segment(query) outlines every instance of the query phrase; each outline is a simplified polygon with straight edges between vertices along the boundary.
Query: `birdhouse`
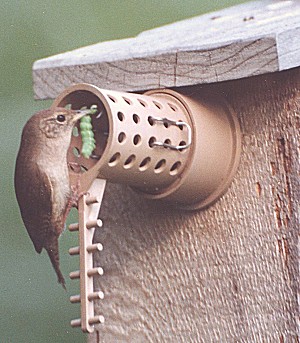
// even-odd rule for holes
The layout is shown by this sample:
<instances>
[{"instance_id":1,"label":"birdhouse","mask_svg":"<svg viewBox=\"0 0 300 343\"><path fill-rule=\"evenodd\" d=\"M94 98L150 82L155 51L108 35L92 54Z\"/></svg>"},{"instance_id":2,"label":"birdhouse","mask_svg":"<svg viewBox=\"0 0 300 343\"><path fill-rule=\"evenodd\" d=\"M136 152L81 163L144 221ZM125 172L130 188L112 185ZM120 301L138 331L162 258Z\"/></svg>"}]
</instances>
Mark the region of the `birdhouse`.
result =
<instances>
[{"instance_id":1,"label":"birdhouse","mask_svg":"<svg viewBox=\"0 0 300 343\"><path fill-rule=\"evenodd\" d=\"M298 313L297 291L298 283L299 172L300 56L299 50L300 4L295 1L259 1L244 4L144 32L131 39L101 43L37 61L33 66L34 89L36 99L54 99L53 107L70 105L75 109L96 104L99 112L92 118L96 147L89 159L81 155L81 138L74 132L68 154L71 183L80 179L82 195L79 204L79 223L70 225L70 231L79 231L79 247L71 248L70 255L80 254L80 269L69 274L72 279L80 278L80 294L72 297L71 302L81 302L81 318L72 322L73 327L79 326L89 334L89 342L164 342L298 341L297 317Z\"/></svg>"}]
</instances>

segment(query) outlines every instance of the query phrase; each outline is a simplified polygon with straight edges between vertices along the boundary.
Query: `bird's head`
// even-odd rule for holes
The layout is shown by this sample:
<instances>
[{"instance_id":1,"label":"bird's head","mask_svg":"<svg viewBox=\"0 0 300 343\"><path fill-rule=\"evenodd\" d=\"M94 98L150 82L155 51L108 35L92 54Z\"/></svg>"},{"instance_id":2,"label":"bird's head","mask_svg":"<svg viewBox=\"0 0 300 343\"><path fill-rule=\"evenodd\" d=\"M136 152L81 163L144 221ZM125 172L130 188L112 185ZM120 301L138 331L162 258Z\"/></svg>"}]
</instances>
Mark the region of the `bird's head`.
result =
<instances>
[{"instance_id":1,"label":"bird's head","mask_svg":"<svg viewBox=\"0 0 300 343\"><path fill-rule=\"evenodd\" d=\"M89 113L89 110L71 110L60 107L56 107L40 111L34 114L27 122L23 129L22 138L20 149L23 151L31 151L33 156L35 156L34 152L41 151L43 154L54 155L59 151L64 151L68 149L71 139L73 127L80 118Z\"/></svg>"},{"instance_id":2,"label":"bird's head","mask_svg":"<svg viewBox=\"0 0 300 343\"><path fill-rule=\"evenodd\" d=\"M89 110L73 110L57 107L55 108L41 111L36 114L35 115L39 123L39 128L42 132L47 138L56 138L70 136L70 135L75 124L80 118L89 113Z\"/></svg>"}]
</instances>

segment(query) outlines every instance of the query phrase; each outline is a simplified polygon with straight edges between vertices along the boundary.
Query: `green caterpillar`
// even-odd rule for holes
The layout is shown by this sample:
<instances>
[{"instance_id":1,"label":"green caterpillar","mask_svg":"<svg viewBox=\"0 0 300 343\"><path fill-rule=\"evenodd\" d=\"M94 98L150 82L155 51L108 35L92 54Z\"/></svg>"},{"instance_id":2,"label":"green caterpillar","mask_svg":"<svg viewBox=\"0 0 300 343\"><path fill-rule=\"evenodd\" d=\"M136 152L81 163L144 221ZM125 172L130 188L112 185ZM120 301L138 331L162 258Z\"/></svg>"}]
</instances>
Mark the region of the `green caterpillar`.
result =
<instances>
[{"instance_id":1,"label":"green caterpillar","mask_svg":"<svg viewBox=\"0 0 300 343\"><path fill-rule=\"evenodd\" d=\"M88 158L90 157L92 153L96 146L95 142L96 143L92 129L92 120L90 115L96 114L97 112L97 105L93 105L90 107L90 111L88 115L86 115L80 119L80 132L82 140L82 146L81 153L83 157Z\"/></svg>"}]
</instances>

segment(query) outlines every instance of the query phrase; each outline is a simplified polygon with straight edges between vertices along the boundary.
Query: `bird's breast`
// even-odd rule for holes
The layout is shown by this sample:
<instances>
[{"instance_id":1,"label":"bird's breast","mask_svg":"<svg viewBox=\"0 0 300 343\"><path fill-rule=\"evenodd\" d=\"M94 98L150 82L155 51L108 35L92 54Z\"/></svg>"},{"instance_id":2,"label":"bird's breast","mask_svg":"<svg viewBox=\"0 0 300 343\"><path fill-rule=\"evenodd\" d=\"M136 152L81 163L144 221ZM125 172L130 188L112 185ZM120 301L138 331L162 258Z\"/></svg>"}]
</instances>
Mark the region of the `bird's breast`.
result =
<instances>
[{"instance_id":1,"label":"bird's breast","mask_svg":"<svg viewBox=\"0 0 300 343\"><path fill-rule=\"evenodd\" d=\"M65 211L67 205L71 195L69 181L69 176L68 172L67 163L60 165L56 165L51 167L51 165L43 168L45 173L47 174L51 184L52 188L52 217L53 221L60 220Z\"/></svg>"},{"instance_id":2,"label":"bird's breast","mask_svg":"<svg viewBox=\"0 0 300 343\"><path fill-rule=\"evenodd\" d=\"M64 212L68 202L70 195L69 179L68 177L62 178L60 177L59 179L55 178L50 178L51 182L53 186L53 194L52 198L53 204L53 214L58 216L60 217Z\"/></svg>"}]
</instances>

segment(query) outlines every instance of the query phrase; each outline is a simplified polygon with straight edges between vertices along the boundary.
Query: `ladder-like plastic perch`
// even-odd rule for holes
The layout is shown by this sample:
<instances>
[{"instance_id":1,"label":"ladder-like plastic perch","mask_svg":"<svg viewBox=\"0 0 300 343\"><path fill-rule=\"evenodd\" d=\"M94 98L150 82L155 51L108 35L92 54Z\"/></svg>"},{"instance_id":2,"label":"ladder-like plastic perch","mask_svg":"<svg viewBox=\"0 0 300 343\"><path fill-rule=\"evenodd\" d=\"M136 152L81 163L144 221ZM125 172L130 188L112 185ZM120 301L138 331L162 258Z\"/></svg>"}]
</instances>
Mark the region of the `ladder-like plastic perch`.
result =
<instances>
[{"instance_id":1,"label":"ladder-like plastic perch","mask_svg":"<svg viewBox=\"0 0 300 343\"><path fill-rule=\"evenodd\" d=\"M93 262L93 255L95 252L102 251L103 247L100 243L93 244L94 229L101 228L103 222L98 217L106 181L105 180L99 179L95 179L90 188L79 200L78 205L78 210L79 222L69 226L69 232L79 231L79 246L68 249L70 255L79 255L80 261L80 267L79 271L74 271L69 274L71 279L80 279L80 294L71 296L70 299L71 303L81 303L81 318L72 320L70 325L73 327L81 327L82 331L87 332L93 332L95 324L103 323L105 318L101 315L95 316L94 309L94 300L104 299L104 293L101 291L95 291L94 288L93 278L97 275L103 275L103 269L100 267L94 267Z\"/></svg>"}]
</instances>

